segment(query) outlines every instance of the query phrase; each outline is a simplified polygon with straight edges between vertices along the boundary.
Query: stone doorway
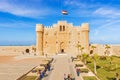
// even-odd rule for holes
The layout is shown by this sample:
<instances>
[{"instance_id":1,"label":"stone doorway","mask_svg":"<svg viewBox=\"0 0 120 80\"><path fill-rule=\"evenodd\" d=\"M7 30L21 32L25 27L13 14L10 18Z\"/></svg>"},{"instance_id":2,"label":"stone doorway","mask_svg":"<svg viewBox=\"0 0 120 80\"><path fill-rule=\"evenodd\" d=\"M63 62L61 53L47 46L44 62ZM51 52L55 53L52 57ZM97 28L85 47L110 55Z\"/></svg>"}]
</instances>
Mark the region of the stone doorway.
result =
<instances>
[{"instance_id":1,"label":"stone doorway","mask_svg":"<svg viewBox=\"0 0 120 80\"><path fill-rule=\"evenodd\" d=\"M60 45L60 51L61 53L65 53L65 46L64 42L61 42Z\"/></svg>"},{"instance_id":2,"label":"stone doorway","mask_svg":"<svg viewBox=\"0 0 120 80\"><path fill-rule=\"evenodd\" d=\"M64 53L64 49L61 49L61 53Z\"/></svg>"}]
</instances>

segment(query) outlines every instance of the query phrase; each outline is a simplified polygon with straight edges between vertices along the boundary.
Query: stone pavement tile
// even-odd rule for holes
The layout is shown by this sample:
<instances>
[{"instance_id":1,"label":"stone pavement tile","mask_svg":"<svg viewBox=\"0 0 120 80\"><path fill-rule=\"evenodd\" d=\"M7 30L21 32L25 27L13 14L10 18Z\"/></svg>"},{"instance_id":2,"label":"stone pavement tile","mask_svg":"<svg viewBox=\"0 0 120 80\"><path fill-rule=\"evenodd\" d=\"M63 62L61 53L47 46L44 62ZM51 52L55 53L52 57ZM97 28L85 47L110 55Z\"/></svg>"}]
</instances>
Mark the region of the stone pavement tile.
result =
<instances>
[{"instance_id":1,"label":"stone pavement tile","mask_svg":"<svg viewBox=\"0 0 120 80\"><path fill-rule=\"evenodd\" d=\"M56 58L56 61L54 65L54 69L51 74L49 78L49 80L57 80L55 79L59 80L63 80L64 78L64 72L66 74L70 74L69 64L68 59L68 57L61 55L60 56Z\"/></svg>"},{"instance_id":2,"label":"stone pavement tile","mask_svg":"<svg viewBox=\"0 0 120 80\"><path fill-rule=\"evenodd\" d=\"M69 75L67 74L72 74L76 79L74 80L82 80L82 79L77 77L75 71L74 67L71 61L69 56L67 55L59 55L55 57L56 60L54 65L54 69L51 74L48 80L64 80L64 74Z\"/></svg>"},{"instance_id":3,"label":"stone pavement tile","mask_svg":"<svg viewBox=\"0 0 120 80\"><path fill-rule=\"evenodd\" d=\"M15 80L30 70L34 67L40 64L41 63L41 59L43 58L38 57L40 58L37 57L35 58L29 58L15 61L8 63L0 63L0 80Z\"/></svg>"}]
</instances>

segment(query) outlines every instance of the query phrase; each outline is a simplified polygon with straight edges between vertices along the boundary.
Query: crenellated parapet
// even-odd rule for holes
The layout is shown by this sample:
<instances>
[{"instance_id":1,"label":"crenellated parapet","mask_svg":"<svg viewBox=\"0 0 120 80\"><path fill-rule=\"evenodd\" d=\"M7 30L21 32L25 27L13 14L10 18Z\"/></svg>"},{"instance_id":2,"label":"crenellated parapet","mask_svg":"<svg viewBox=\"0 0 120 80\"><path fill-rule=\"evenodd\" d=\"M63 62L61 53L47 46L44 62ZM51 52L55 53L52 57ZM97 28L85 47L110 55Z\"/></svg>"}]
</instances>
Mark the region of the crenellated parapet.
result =
<instances>
[{"instance_id":1,"label":"crenellated parapet","mask_svg":"<svg viewBox=\"0 0 120 80\"><path fill-rule=\"evenodd\" d=\"M82 27L82 31L89 31L89 23L84 23L80 26Z\"/></svg>"},{"instance_id":2,"label":"crenellated parapet","mask_svg":"<svg viewBox=\"0 0 120 80\"><path fill-rule=\"evenodd\" d=\"M42 31L43 33L44 29L44 26L41 24L36 24L36 31Z\"/></svg>"}]
</instances>

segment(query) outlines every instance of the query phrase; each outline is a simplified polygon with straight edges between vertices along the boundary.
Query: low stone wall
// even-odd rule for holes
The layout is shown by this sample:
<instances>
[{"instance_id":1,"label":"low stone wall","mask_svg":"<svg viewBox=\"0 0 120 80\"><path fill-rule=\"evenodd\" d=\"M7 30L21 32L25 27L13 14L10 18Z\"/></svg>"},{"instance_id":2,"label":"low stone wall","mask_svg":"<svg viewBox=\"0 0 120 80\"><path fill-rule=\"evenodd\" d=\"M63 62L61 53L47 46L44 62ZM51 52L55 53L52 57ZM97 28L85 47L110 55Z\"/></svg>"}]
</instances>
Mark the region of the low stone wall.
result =
<instances>
[{"instance_id":1,"label":"low stone wall","mask_svg":"<svg viewBox=\"0 0 120 80\"><path fill-rule=\"evenodd\" d=\"M113 45L112 48L113 54L119 56L120 56L120 45Z\"/></svg>"},{"instance_id":2,"label":"low stone wall","mask_svg":"<svg viewBox=\"0 0 120 80\"><path fill-rule=\"evenodd\" d=\"M0 55L7 55L5 56L12 55L23 55L23 51L25 54L25 51L27 48L30 49L30 53L32 54L32 46L0 46ZM91 47L93 45L97 47L94 49L94 53L96 53L100 55L104 55L104 53L106 49L105 50L105 45L99 44L91 44ZM110 53L110 55L115 55L120 56L120 45L108 45L112 48L109 49ZM91 48L90 46L90 50L93 50ZM77 51L76 53L78 53ZM83 50L83 52L84 52L84 51ZM49 54L48 53L48 55L49 55Z\"/></svg>"},{"instance_id":3,"label":"low stone wall","mask_svg":"<svg viewBox=\"0 0 120 80\"><path fill-rule=\"evenodd\" d=\"M0 55L8 55L6 56L11 55L23 55L23 51L25 54L25 51L27 48L31 50L32 47L30 46L0 46Z\"/></svg>"},{"instance_id":4,"label":"low stone wall","mask_svg":"<svg viewBox=\"0 0 120 80\"><path fill-rule=\"evenodd\" d=\"M106 49L105 50L105 45L101 44L91 44L90 49L91 50L92 50L91 46L93 45L97 47L94 49L94 53L96 53L100 55L104 55L104 53ZM109 51L110 51L110 55L115 55L120 56L120 45L111 45L107 44L110 46Z\"/></svg>"}]
</instances>

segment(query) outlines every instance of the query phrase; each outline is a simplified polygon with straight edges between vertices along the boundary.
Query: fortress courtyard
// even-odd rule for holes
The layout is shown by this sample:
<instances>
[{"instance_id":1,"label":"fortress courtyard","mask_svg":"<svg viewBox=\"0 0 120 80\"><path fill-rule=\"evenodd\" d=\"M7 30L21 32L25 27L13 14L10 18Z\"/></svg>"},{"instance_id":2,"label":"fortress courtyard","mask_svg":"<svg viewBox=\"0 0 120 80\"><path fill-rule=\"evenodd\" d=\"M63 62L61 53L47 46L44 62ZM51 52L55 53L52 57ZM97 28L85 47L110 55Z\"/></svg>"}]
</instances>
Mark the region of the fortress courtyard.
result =
<instances>
[{"instance_id":1,"label":"fortress courtyard","mask_svg":"<svg viewBox=\"0 0 120 80\"><path fill-rule=\"evenodd\" d=\"M59 80L63 80L64 78L64 74L72 74L74 76L75 80L87 80L83 77L88 77L88 80L89 80L90 77L95 77L93 78L91 79L93 80L111 80L106 78L105 79L105 75L110 75L109 78L115 77L115 73L113 73L114 71L110 73L99 76L95 76L94 71L90 71L93 69L89 66L91 65L88 62L86 66L84 63L84 61L79 60L79 59L72 62L71 55L72 57L76 57L75 55L71 54L65 54L61 53L56 55L48 55L47 58L51 58L50 57L54 58L54 62L53 60L51 67L51 71L47 74L49 75L41 80L54 80L58 79ZM23 55L16 55L18 56L14 55L15 56L8 55L10 56L4 55L0 56L0 79L3 80L15 80L19 78L23 75L30 71L32 69L40 64L44 63L43 60L46 59L46 56L35 56L32 54L28 55L30 54L25 54ZM81 71L80 76L77 76L77 74L75 68L75 64L81 64L85 66L80 69L86 68L87 69L92 69L87 73L82 73ZM116 64L117 61L117 71L120 75L119 70L120 64L119 62L120 58L118 57L119 58L114 58L112 62L112 64ZM98 70L97 69L97 74L101 73L103 74L104 70L103 72ZM22 80L37 80L35 79L19 79ZM102 63L102 65L106 65L110 63L109 62L105 62L105 64ZM116 65L112 65L114 70ZM90 61L89 58L86 60ZM93 63L92 64L93 66ZM94 79L95 78L97 79Z\"/></svg>"},{"instance_id":2,"label":"fortress courtyard","mask_svg":"<svg viewBox=\"0 0 120 80\"><path fill-rule=\"evenodd\" d=\"M46 58L45 57L39 56L35 56L31 54L32 55L26 54L26 55L16 56L0 56L0 79L3 80L15 80L19 78L21 76L26 73L33 68L38 65L44 62L41 61ZM52 72L51 72L47 78L43 79L44 80L56 80L58 77L58 80L63 80L64 78L64 73L67 74L74 73L74 76L76 76L76 80L81 80L81 77L77 77L76 72L75 74L75 70L71 61L70 60L70 56L66 54L59 54L61 55L51 56L54 57L55 61L53 64L54 67Z\"/></svg>"}]
</instances>

